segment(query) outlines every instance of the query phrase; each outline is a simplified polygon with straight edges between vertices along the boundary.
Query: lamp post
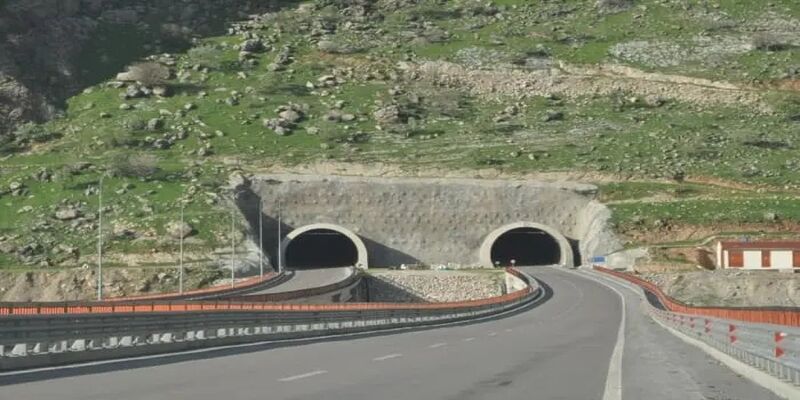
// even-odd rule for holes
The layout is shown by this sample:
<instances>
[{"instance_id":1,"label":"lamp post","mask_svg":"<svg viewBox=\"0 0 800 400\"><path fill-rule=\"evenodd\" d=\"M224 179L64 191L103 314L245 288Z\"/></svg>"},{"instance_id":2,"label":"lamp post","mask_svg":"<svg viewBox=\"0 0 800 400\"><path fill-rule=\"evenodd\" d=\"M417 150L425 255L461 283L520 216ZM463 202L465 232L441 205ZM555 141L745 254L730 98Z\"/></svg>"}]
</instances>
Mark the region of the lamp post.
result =
<instances>
[{"instance_id":1,"label":"lamp post","mask_svg":"<svg viewBox=\"0 0 800 400\"><path fill-rule=\"evenodd\" d=\"M264 267L263 263L264 259L263 244L263 212L262 208L264 203L259 199L259 222L258 226L259 232L259 263L260 277L264 277Z\"/></svg>"},{"instance_id":2,"label":"lamp post","mask_svg":"<svg viewBox=\"0 0 800 400\"><path fill-rule=\"evenodd\" d=\"M180 247L179 262L179 293L183 294L184 288L184 264L183 266L184 258L184 232L182 231L184 227L184 214L185 204L182 200L181 204L180 217L180 230L179 234L180 238L180 242L179 249Z\"/></svg>"},{"instance_id":3,"label":"lamp post","mask_svg":"<svg viewBox=\"0 0 800 400\"><path fill-rule=\"evenodd\" d=\"M235 249L235 230L234 211L232 207L231 212L231 260L230 258L231 264L231 287L233 288L235 285L235 256L236 258Z\"/></svg>"},{"instance_id":4,"label":"lamp post","mask_svg":"<svg viewBox=\"0 0 800 400\"><path fill-rule=\"evenodd\" d=\"M277 239L277 252L278 252L277 256L278 266L277 265L279 275L282 271L283 266L282 257L283 250L282 245L282 231L281 233L282 227L281 228L282 220L282 209L280 199L278 201L278 208Z\"/></svg>"},{"instance_id":5,"label":"lamp post","mask_svg":"<svg viewBox=\"0 0 800 400\"><path fill-rule=\"evenodd\" d=\"M103 286L102 271L102 249L103 243L102 232L102 215L103 213L102 196L104 175L101 175L99 182L98 199L98 228L97 251L97 255L98 259L97 264L97 300L102 302L103 296L103 291L102 284Z\"/></svg>"}]
</instances>

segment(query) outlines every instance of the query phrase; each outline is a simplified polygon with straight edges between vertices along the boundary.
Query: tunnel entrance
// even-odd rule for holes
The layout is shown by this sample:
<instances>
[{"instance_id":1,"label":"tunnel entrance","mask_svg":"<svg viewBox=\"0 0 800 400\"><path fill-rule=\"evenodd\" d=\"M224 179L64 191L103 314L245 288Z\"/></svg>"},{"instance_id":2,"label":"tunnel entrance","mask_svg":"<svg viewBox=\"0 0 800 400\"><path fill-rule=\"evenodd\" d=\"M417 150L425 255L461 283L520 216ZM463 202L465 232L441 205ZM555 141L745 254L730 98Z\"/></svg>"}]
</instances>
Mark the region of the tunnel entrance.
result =
<instances>
[{"instance_id":1,"label":"tunnel entrance","mask_svg":"<svg viewBox=\"0 0 800 400\"><path fill-rule=\"evenodd\" d=\"M491 260L494 265L506 266L511 265L511 260L515 260L516 266L547 265L559 264L561 257L561 252L558 241L549 234L539 229L527 227L522 227L507 231L498 237L491 246Z\"/></svg>"},{"instance_id":2,"label":"tunnel entrance","mask_svg":"<svg viewBox=\"0 0 800 400\"><path fill-rule=\"evenodd\" d=\"M313 229L301 233L292 239L287 245L285 252L285 266L290 269L299 269L356 266L359 258L356 244L346 235L331 229Z\"/></svg>"}]
</instances>

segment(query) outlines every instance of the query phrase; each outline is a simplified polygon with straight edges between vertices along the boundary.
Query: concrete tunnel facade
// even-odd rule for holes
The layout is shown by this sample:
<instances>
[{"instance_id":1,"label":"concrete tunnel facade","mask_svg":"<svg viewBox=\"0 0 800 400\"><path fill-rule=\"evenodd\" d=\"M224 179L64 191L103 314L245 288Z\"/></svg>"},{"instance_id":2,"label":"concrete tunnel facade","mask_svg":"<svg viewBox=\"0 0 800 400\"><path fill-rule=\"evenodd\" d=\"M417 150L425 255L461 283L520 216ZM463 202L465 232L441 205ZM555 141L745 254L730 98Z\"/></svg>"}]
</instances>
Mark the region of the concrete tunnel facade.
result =
<instances>
[{"instance_id":1,"label":"concrete tunnel facade","mask_svg":"<svg viewBox=\"0 0 800 400\"><path fill-rule=\"evenodd\" d=\"M573 266L594 255L609 253L621 247L606 223L611 213L594 199L596 188L584 184L472 179L386 178L303 175L258 175L237 197L237 204L253 229L252 237L257 238L259 201L263 210L262 227L265 253L269 254L272 264L292 267L292 249L314 241L312 235L337 237L339 246L314 248L308 252L338 256L339 247L349 249L348 257L360 268L417 264L491 267L499 261L504 264L510 259L537 261Z\"/></svg>"}]
</instances>

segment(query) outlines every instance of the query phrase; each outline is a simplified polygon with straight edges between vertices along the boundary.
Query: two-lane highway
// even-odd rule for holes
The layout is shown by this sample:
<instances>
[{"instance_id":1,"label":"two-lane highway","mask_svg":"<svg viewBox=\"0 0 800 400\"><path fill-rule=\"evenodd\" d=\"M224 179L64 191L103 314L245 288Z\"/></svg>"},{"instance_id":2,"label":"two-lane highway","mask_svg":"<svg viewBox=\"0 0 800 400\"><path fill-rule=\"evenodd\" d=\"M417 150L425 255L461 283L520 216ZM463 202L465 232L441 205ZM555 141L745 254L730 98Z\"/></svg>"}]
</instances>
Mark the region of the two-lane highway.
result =
<instances>
[{"instance_id":1,"label":"two-lane highway","mask_svg":"<svg viewBox=\"0 0 800 400\"><path fill-rule=\"evenodd\" d=\"M609 400L662 400L711 399L742 400L777 400L775 396L727 370L704 354L684 344L639 313L637 297L620 289L627 301L625 335L618 335L623 312L621 296L609 287L574 273L545 267L526 270L546 284L548 299L536 307L507 317L468 324L339 340L278 346L270 344L98 364L74 369L55 369L30 375L0 375L0 398L19 400L78 400L187 399L468 399ZM614 390L615 381L622 384L622 390Z\"/></svg>"}]
</instances>

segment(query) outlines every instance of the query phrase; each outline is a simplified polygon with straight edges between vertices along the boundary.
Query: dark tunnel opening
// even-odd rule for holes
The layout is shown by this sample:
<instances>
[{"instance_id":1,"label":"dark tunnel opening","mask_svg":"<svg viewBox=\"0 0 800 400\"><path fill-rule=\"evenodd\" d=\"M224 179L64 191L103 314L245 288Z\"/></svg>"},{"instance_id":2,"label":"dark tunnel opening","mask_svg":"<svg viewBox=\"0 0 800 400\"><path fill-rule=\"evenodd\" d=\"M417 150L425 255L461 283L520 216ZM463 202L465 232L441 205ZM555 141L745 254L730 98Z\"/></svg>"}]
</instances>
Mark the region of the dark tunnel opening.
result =
<instances>
[{"instance_id":1,"label":"dark tunnel opening","mask_svg":"<svg viewBox=\"0 0 800 400\"><path fill-rule=\"evenodd\" d=\"M491 250L491 260L494 265L505 266L511 265L511 260L515 260L516 266L549 265L559 264L561 257L561 249L556 239L547 233L541 230L533 228L516 228L508 231L499 236L492 245Z\"/></svg>"},{"instance_id":2,"label":"dark tunnel opening","mask_svg":"<svg viewBox=\"0 0 800 400\"><path fill-rule=\"evenodd\" d=\"M358 253L357 248L350 238L339 232L327 229L315 229L303 233L291 240L286 248L284 265L290 269L301 269L355 266L358 261Z\"/></svg>"}]
</instances>

